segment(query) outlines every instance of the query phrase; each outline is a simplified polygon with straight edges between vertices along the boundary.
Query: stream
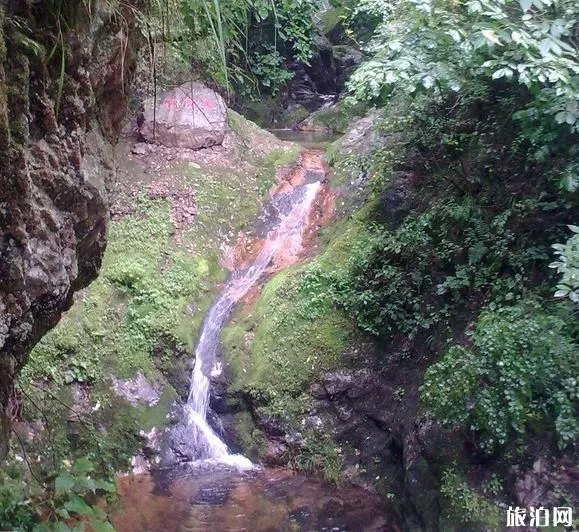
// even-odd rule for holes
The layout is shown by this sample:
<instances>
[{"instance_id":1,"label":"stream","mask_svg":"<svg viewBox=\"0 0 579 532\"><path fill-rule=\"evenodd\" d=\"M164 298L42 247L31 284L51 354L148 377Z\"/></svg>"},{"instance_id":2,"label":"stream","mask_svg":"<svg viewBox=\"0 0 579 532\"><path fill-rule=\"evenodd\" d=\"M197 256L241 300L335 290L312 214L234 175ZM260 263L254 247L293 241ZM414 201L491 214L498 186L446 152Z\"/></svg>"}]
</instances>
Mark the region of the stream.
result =
<instances>
[{"instance_id":1,"label":"stream","mask_svg":"<svg viewBox=\"0 0 579 532\"><path fill-rule=\"evenodd\" d=\"M149 474L119 477L122 509L113 520L119 532L192 530L199 531L224 531L330 530L335 532L353 530L398 530L395 516L378 495L353 485L332 486L317 476L294 472L286 468L264 468L241 455L232 453L219 435L215 422L208 422L211 382L222 374L223 368L219 346L221 331L239 301L268 274L296 263L303 255L305 243L310 234L317 198L324 186L325 176L321 150L307 148L297 165L273 192L260 219L261 228L256 231L261 240L257 251L233 268L228 280L212 305L204 321L196 350L189 394L179 426L171 435L178 459L168 466L158 468Z\"/></svg>"}]
</instances>

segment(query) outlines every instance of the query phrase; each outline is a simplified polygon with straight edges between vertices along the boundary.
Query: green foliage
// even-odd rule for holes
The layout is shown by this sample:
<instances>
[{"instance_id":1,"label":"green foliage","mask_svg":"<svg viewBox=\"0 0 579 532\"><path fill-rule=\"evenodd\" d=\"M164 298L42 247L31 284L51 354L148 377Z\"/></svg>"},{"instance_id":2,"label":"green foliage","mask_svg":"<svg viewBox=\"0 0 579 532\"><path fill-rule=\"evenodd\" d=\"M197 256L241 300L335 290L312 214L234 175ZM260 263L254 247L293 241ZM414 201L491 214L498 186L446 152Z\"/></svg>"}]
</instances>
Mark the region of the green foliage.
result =
<instances>
[{"instance_id":1,"label":"green foliage","mask_svg":"<svg viewBox=\"0 0 579 532\"><path fill-rule=\"evenodd\" d=\"M284 64L289 60L307 62L313 53L312 34L313 30L312 15L314 4L309 0L285 0L277 2L270 0L206 0L200 1L182 0L181 5L186 37L180 45L182 52L192 62L199 60L203 63L211 78L229 91L233 85L238 92L254 95L262 90L274 94L292 77Z\"/></svg>"},{"instance_id":2,"label":"green foliage","mask_svg":"<svg viewBox=\"0 0 579 532\"><path fill-rule=\"evenodd\" d=\"M5 530L30 530L35 522L35 518L32 500L28 496L28 492L27 487L20 477L13 473L11 474L0 470L0 529Z\"/></svg>"},{"instance_id":3,"label":"green foliage","mask_svg":"<svg viewBox=\"0 0 579 532\"><path fill-rule=\"evenodd\" d=\"M553 420L561 448L573 442L579 433L579 423L575 415L577 405L578 391L576 376L579 368L576 356L577 346L569 335L566 320L541 310L536 304L523 302L515 306L485 311L480 315L472 339L472 347L452 346L439 362L428 368L421 391L424 404L441 422L461 425L479 434L481 447L489 452L506 443L511 436L523 434L529 423Z\"/></svg>"},{"instance_id":4,"label":"green foliage","mask_svg":"<svg viewBox=\"0 0 579 532\"><path fill-rule=\"evenodd\" d=\"M264 286L262 293L252 313L224 329L222 338L224 353L233 370L233 390L242 390L250 395L271 414L283 417L295 417L301 415L307 407L307 388L315 376L339 364L339 355L345 346L352 328L345 316L329 307L322 313L319 308L313 311L308 302L310 295L301 288L299 270L292 269L278 274Z\"/></svg>"},{"instance_id":5,"label":"green foliage","mask_svg":"<svg viewBox=\"0 0 579 532\"><path fill-rule=\"evenodd\" d=\"M355 319L362 329L376 335L391 335L397 332L413 336L420 330L428 329L446 317L449 302L459 307L469 293L488 291L497 299L512 300L518 298L523 290L527 268L538 259L545 258L538 250L526 248L522 241L514 242L508 227L509 220L525 217L530 205L523 203L513 204L511 208L495 216L469 200L461 201L447 200L433 204L425 214L407 217L394 232L376 224L369 236L355 244L349 261L347 275L336 279L334 297ZM495 283L506 274L513 276L514 283L509 284L509 291L504 291L505 285Z\"/></svg>"},{"instance_id":6,"label":"green foliage","mask_svg":"<svg viewBox=\"0 0 579 532\"><path fill-rule=\"evenodd\" d=\"M292 79L293 74L284 67L284 59L278 51L273 47L268 51L253 54L251 61L251 65L252 73L261 81L261 85L266 88L275 96L286 83Z\"/></svg>"},{"instance_id":7,"label":"green foliage","mask_svg":"<svg viewBox=\"0 0 579 532\"><path fill-rule=\"evenodd\" d=\"M311 472L321 471L328 482L336 484L340 481L342 466L342 462L335 443L330 438L310 435L306 439L306 443L300 451L292 460L293 466L299 469Z\"/></svg>"},{"instance_id":8,"label":"green foliage","mask_svg":"<svg viewBox=\"0 0 579 532\"><path fill-rule=\"evenodd\" d=\"M447 91L460 92L467 81L478 78L483 80L514 79L526 87L531 95L529 108L575 129L578 117L579 86L576 79L579 72L577 48L573 33L579 7L576 0L568 0L561 2L523 0L519 2L512 0L470 0L464 4L451 3L444 0L365 0L356 10L383 17L367 50L373 55L351 78L350 87L355 98L363 100L382 98L392 90L402 90L406 93L429 91L436 97Z\"/></svg>"},{"instance_id":9,"label":"green foliage","mask_svg":"<svg viewBox=\"0 0 579 532\"><path fill-rule=\"evenodd\" d=\"M561 276L555 293L555 297L560 298L568 297L575 305L579 305L579 227L574 225L569 225L569 227L574 234L569 238L565 244L554 244L555 254L559 257L553 262L548 266L555 269Z\"/></svg>"},{"instance_id":10,"label":"green foliage","mask_svg":"<svg viewBox=\"0 0 579 532\"><path fill-rule=\"evenodd\" d=\"M80 458L72 464L68 462L55 474L50 476L51 489L42 489L22 477L20 470L13 468L0 473L0 528L11 530L31 530L38 532L85 530L87 524L95 531L114 531L106 512L96 503L116 493L115 483L95 476L95 466L88 458Z\"/></svg>"},{"instance_id":11,"label":"green foliage","mask_svg":"<svg viewBox=\"0 0 579 532\"><path fill-rule=\"evenodd\" d=\"M446 503L446 512L453 522L470 523L476 523L484 525L491 530L497 530L501 528L502 522L501 518L503 513L497 504L495 504L472 488L464 478L455 469L449 469L443 472L441 485L440 489Z\"/></svg>"}]
</instances>

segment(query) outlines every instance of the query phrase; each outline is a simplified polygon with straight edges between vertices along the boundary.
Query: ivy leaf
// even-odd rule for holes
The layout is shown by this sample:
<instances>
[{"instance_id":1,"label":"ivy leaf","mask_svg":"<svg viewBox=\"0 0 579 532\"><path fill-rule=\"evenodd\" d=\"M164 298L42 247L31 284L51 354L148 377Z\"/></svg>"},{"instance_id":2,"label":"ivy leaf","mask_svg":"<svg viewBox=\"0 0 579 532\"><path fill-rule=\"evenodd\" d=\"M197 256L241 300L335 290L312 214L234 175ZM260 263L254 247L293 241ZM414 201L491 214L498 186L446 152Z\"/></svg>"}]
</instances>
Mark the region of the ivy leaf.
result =
<instances>
[{"instance_id":1,"label":"ivy leaf","mask_svg":"<svg viewBox=\"0 0 579 532\"><path fill-rule=\"evenodd\" d=\"M68 519L70 518L70 514L67 509L64 508L60 508L56 511L57 515L58 515L64 519Z\"/></svg>"},{"instance_id":2,"label":"ivy leaf","mask_svg":"<svg viewBox=\"0 0 579 532\"><path fill-rule=\"evenodd\" d=\"M111 523L94 520L91 520L91 526L94 532L115 532L115 528L113 527Z\"/></svg>"},{"instance_id":3,"label":"ivy leaf","mask_svg":"<svg viewBox=\"0 0 579 532\"><path fill-rule=\"evenodd\" d=\"M70 532L75 529L73 529L63 522L57 522L52 525L51 531L52 529L52 532Z\"/></svg>"},{"instance_id":4,"label":"ivy leaf","mask_svg":"<svg viewBox=\"0 0 579 532\"><path fill-rule=\"evenodd\" d=\"M557 290L554 295L555 298L560 298L565 297L569 294L569 290Z\"/></svg>"},{"instance_id":5,"label":"ivy leaf","mask_svg":"<svg viewBox=\"0 0 579 532\"><path fill-rule=\"evenodd\" d=\"M71 512L81 515L93 515L94 513L92 508L82 499L76 495L72 495L70 499L64 503L64 508Z\"/></svg>"},{"instance_id":6,"label":"ivy leaf","mask_svg":"<svg viewBox=\"0 0 579 532\"><path fill-rule=\"evenodd\" d=\"M112 493L116 492L116 487L114 483L105 480L99 479L98 478L95 482L95 488L104 491L108 493Z\"/></svg>"},{"instance_id":7,"label":"ivy leaf","mask_svg":"<svg viewBox=\"0 0 579 532\"><path fill-rule=\"evenodd\" d=\"M481 32L486 39L500 46L502 46L502 44L499 38L494 31L489 29L486 29L481 31Z\"/></svg>"},{"instance_id":8,"label":"ivy leaf","mask_svg":"<svg viewBox=\"0 0 579 532\"><path fill-rule=\"evenodd\" d=\"M74 477L68 472L64 470L55 480L55 495L58 496L69 492L73 487L75 483Z\"/></svg>"},{"instance_id":9,"label":"ivy leaf","mask_svg":"<svg viewBox=\"0 0 579 532\"><path fill-rule=\"evenodd\" d=\"M75 463L73 467L73 471L77 473L88 473L94 471L94 465L89 459L85 458L79 458Z\"/></svg>"}]
</instances>

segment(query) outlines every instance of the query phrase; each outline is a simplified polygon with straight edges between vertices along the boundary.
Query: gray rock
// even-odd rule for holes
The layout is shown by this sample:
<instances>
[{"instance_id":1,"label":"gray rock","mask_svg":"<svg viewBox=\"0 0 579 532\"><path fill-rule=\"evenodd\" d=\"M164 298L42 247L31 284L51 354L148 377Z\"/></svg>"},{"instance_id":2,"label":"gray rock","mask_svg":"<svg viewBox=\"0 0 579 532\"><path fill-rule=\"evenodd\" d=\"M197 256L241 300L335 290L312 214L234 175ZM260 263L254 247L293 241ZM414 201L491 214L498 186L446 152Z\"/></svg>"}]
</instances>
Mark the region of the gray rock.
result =
<instances>
[{"instance_id":1,"label":"gray rock","mask_svg":"<svg viewBox=\"0 0 579 532\"><path fill-rule=\"evenodd\" d=\"M144 102L144 111L141 119L140 132L144 139L152 143L157 143L169 147L199 149L222 144L228 127L227 118L227 109L223 98L214 91L199 83L191 82L159 95L156 100L151 97Z\"/></svg>"},{"instance_id":2,"label":"gray rock","mask_svg":"<svg viewBox=\"0 0 579 532\"><path fill-rule=\"evenodd\" d=\"M354 382L352 374L346 371L337 371L335 372L329 373L324 377L323 385L328 395L333 396L341 394L345 392L350 388L351 388Z\"/></svg>"},{"instance_id":3,"label":"gray rock","mask_svg":"<svg viewBox=\"0 0 579 532\"><path fill-rule=\"evenodd\" d=\"M279 466L287 464L289 457L288 453L289 449L285 443L278 440L268 440L266 449L263 458L264 463L269 466Z\"/></svg>"},{"instance_id":4,"label":"gray rock","mask_svg":"<svg viewBox=\"0 0 579 532\"><path fill-rule=\"evenodd\" d=\"M134 379L121 379L111 376L112 386L115 393L125 399L135 407L139 402L146 403L149 407L153 407L159 402L161 395L161 390L157 387L152 385L143 374L139 371Z\"/></svg>"},{"instance_id":5,"label":"gray rock","mask_svg":"<svg viewBox=\"0 0 579 532\"><path fill-rule=\"evenodd\" d=\"M148 145L145 143L138 143L132 148L131 152L136 155L145 155L148 151Z\"/></svg>"}]
</instances>

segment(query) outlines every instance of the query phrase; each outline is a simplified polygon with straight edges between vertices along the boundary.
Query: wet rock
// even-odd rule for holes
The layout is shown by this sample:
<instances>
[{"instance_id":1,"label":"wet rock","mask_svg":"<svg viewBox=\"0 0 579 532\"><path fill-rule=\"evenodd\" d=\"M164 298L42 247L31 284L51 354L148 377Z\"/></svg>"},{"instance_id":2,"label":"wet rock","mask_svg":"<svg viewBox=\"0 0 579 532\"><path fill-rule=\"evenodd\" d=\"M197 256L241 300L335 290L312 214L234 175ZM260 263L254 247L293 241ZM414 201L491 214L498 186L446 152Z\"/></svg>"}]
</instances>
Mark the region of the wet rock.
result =
<instances>
[{"instance_id":1,"label":"wet rock","mask_svg":"<svg viewBox=\"0 0 579 532\"><path fill-rule=\"evenodd\" d=\"M287 128L294 129L297 125L308 117L309 113L308 109L299 103L290 102L282 111L280 117L274 120L274 125L279 128Z\"/></svg>"},{"instance_id":2,"label":"wet rock","mask_svg":"<svg viewBox=\"0 0 579 532\"><path fill-rule=\"evenodd\" d=\"M337 90L340 92L344 90L346 82L355 69L362 63L364 57L361 51L353 46L345 45L337 45L332 47L332 52L335 66L336 84Z\"/></svg>"},{"instance_id":3,"label":"wet rock","mask_svg":"<svg viewBox=\"0 0 579 532\"><path fill-rule=\"evenodd\" d=\"M226 105L221 96L214 91L199 83L191 82L159 95L156 100L151 97L144 102L144 111L140 121L140 132L144 139L152 143L161 144L168 147L199 149L222 144L226 133L228 129Z\"/></svg>"},{"instance_id":4,"label":"wet rock","mask_svg":"<svg viewBox=\"0 0 579 532\"><path fill-rule=\"evenodd\" d=\"M289 449L286 444L278 440L268 440L266 449L263 458L264 463L269 466L279 466L287 464L289 459L288 453Z\"/></svg>"},{"instance_id":5,"label":"wet rock","mask_svg":"<svg viewBox=\"0 0 579 532\"><path fill-rule=\"evenodd\" d=\"M146 403L149 407L153 407L160 401L161 391L158 387L152 385L139 371L137 375L134 379L121 379L111 376L112 386L113 390L120 396L124 398L135 407L141 402Z\"/></svg>"},{"instance_id":6,"label":"wet rock","mask_svg":"<svg viewBox=\"0 0 579 532\"><path fill-rule=\"evenodd\" d=\"M424 530L438 530L438 525L440 513L440 488L439 483L430 466L420 451L420 446L414 433L409 433L404 442L405 488L408 502L413 507L406 510L405 515L418 514Z\"/></svg>"}]
</instances>

